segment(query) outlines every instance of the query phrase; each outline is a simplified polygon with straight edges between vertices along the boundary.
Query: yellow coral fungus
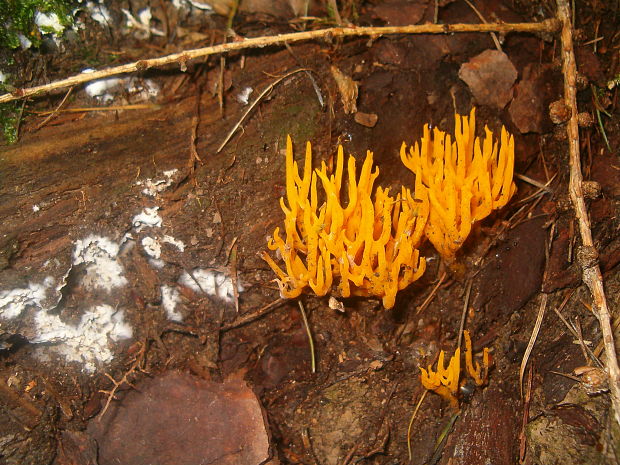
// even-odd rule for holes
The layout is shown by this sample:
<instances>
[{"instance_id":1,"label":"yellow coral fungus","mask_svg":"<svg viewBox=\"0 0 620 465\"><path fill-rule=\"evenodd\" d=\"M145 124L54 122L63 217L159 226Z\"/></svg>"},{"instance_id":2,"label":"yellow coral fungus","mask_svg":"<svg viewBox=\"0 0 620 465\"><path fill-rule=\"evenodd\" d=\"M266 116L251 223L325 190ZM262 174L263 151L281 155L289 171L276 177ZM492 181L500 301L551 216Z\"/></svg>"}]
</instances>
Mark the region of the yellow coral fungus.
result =
<instances>
[{"instance_id":1,"label":"yellow coral fungus","mask_svg":"<svg viewBox=\"0 0 620 465\"><path fill-rule=\"evenodd\" d=\"M437 371L433 371L431 365L428 366L428 371L420 367L421 373L421 381L423 385L427 390L431 390L440 395L445 399L449 401L452 407L458 408L458 391L461 365L460 358L460 348L457 348L454 355L451 358L447 368L444 368L444 363L445 353L441 350L437 364ZM477 362L475 368L473 361L472 345L469 331L464 331L464 335L466 347L465 354L465 359L466 371L478 386L482 386L486 384L488 376L488 372L490 364L489 348L484 348L483 355L483 364L481 368Z\"/></svg>"},{"instance_id":2,"label":"yellow coral fungus","mask_svg":"<svg viewBox=\"0 0 620 465\"><path fill-rule=\"evenodd\" d=\"M450 263L454 261L455 254L469 235L473 223L486 217L495 209L503 207L515 192L516 188L512 180L514 165L514 138L502 126L500 142L494 142L492 132L485 126L485 139L475 138L475 109L471 109L470 117L455 115L455 134L453 143L451 136L434 127L432 137L428 125L424 128L422 140L407 150L406 143L402 145L400 155L402 162L416 175L416 196L428 195L430 205L430 213L425 229L425 234L443 258Z\"/></svg>"},{"instance_id":3,"label":"yellow coral fungus","mask_svg":"<svg viewBox=\"0 0 620 465\"><path fill-rule=\"evenodd\" d=\"M466 346L465 356L466 362L466 367L469 374L475 381L476 385L481 386L486 384L490 359L489 349L485 347L483 351L483 365L481 368L478 363L474 367L472 345L469 331L465 330L464 335Z\"/></svg>"},{"instance_id":4,"label":"yellow coral fungus","mask_svg":"<svg viewBox=\"0 0 620 465\"><path fill-rule=\"evenodd\" d=\"M297 164L293 159L292 141L288 136L286 151L286 199L279 199L284 215L284 240L280 234L280 228L276 228L267 248L278 252L285 265L284 271L265 251L262 256L276 274L282 297L291 298L298 297L305 288L310 287L315 294L322 296L329 292L335 280L338 284L338 293L343 297L354 295L381 297L385 309L394 306L396 293L420 277L425 271L425 259L419 255L417 248L422 238L429 207L427 199L413 198L409 190L403 187L394 199L387 189L378 188L372 198L373 185L379 173L378 167L373 172L373 154L368 152L358 179L356 175L356 159L350 155L347 164L347 205L343 205L341 194L344 169L344 153L342 147L338 148L335 171L330 174L325 163L318 169L311 171L311 145L307 143L303 174L300 178ZM322 189L320 200L318 186L319 182Z\"/></svg>"},{"instance_id":5,"label":"yellow coral fungus","mask_svg":"<svg viewBox=\"0 0 620 465\"><path fill-rule=\"evenodd\" d=\"M428 366L428 371L420 367L421 373L421 382L426 389L434 391L450 402L451 407L458 408L457 391L458 391L460 372L460 348L457 348L454 355L451 358L447 368L444 368L444 360L445 352L441 350L437 364L437 372L433 371L431 365Z\"/></svg>"}]
</instances>

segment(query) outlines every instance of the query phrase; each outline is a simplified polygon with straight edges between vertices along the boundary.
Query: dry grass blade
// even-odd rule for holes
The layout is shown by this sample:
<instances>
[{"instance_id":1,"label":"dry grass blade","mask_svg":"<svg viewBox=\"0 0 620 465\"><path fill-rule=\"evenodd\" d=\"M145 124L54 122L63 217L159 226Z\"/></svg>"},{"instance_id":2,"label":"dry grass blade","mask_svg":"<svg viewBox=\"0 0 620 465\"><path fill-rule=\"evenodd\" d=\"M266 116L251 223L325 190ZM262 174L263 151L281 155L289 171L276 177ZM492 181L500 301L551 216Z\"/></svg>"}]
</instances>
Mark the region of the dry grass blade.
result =
<instances>
[{"instance_id":1,"label":"dry grass blade","mask_svg":"<svg viewBox=\"0 0 620 465\"><path fill-rule=\"evenodd\" d=\"M411 462L412 458L411 438L411 434L413 423L416 417L420 407L427 394L429 391L425 389L420 398L413 412L408 426L407 435L407 444L409 461Z\"/></svg>"},{"instance_id":2,"label":"dry grass blade","mask_svg":"<svg viewBox=\"0 0 620 465\"><path fill-rule=\"evenodd\" d=\"M36 126L34 130L37 131L47 124L47 123L57 115L64 105L71 94L73 89L73 87L71 87L67 92L62 100L55 110L54 110L48 114L48 115L41 123Z\"/></svg>"},{"instance_id":3,"label":"dry grass blade","mask_svg":"<svg viewBox=\"0 0 620 465\"><path fill-rule=\"evenodd\" d=\"M97 112L123 111L130 110L157 110L161 108L161 106L157 104L131 104L127 105L113 105L102 107L84 107L70 108L57 110L38 112L32 112L41 116L48 115L54 113L74 113Z\"/></svg>"},{"instance_id":4,"label":"dry grass blade","mask_svg":"<svg viewBox=\"0 0 620 465\"><path fill-rule=\"evenodd\" d=\"M582 348L585 354L584 356L587 362L589 357L598 366L602 366L596 355L590 350L584 342L580 334L577 330L578 329L566 319L561 312L571 298L575 291L573 290L568 293L558 308L553 307L554 311L575 339L579 341Z\"/></svg>"},{"instance_id":5,"label":"dry grass blade","mask_svg":"<svg viewBox=\"0 0 620 465\"><path fill-rule=\"evenodd\" d=\"M526 453L527 440L526 429L529 419L529 413L530 407L532 386L533 376L533 369L531 365L528 374L527 383L524 404L521 429L519 436L520 445L519 454L519 463L521 464L525 463Z\"/></svg>"},{"instance_id":6,"label":"dry grass blade","mask_svg":"<svg viewBox=\"0 0 620 465\"><path fill-rule=\"evenodd\" d=\"M469 7L470 7L483 23L487 24L487 22L483 16L480 12L469 0L465 0L465 1ZM503 51L500 43L498 39L496 34L492 31L490 34L496 47L498 51L502 52Z\"/></svg>"},{"instance_id":7,"label":"dry grass blade","mask_svg":"<svg viewBox=\"0 0 620 465\"><path fill-rule=\"evenodd\" d=\"M431 458L427 463L430 465L434 465L438 463L443 453L445 443L454 426L454 425L460 414L460 412L456 412L458 413L453 414L445 428L442 431L438 439L437 438L435 449Z\"/></svg>"},{"instance_id":8,"label":"dry grass blade","mask_svg":"<svg viewBox=\"0 0 620 465\"><path fill-rule=\"evenodd\" d=\"M519 384L520 394L523 399L523 378L528 361L541 327L547 304L548 298L548 294L543 293L541 298L541 302L538 313L535 325L533 330L521 363L519 377Z\"/></svg>"},{"instance_id":9,"label":"dry grass blade","mask_svg":"<svg viewBox=\"0 0 620 465\"><path fill-rule=\"evenodd\" d=\"M416 315L417 315L427 308L435 296L438 290L443 283L447 276L447 272L443 272L439 280L424 301L416 310Z\"/></svg>"},{"instance_id":10,"label":"dry grass blade","mask_svg":"<svg viewBox=\"0 0 620 465\"><path fill-rule=\"evenodd\" d=\"M302 72L307 70L302 68L290 72L284 75L277 79L264 89L252 103L244 113L240 119L230 131L225 139L222 143L218 148L216 153L219 153L229 141L245 119L254 108L263 98L266 95L272 91L274 87L285 79L297 73Z\"/></svg>"},{"instance_id":11,"label":"dry grass blade","mask_svg":"<svg viewBox=\"0 0 620 465\"><path fill-rule=\"evenodd\" d=\"M300 299L298 303L302 317L309 342L310 353L311 357L311 372L316 374L316 363L314 345L313 339L309 324L304 307Z\"/></svg>"},{"instance_id":12,"label":"dry grass blade","mask_svg":"<svg viewBox=\"0 0 620 465\"><path fill-rule=\"evenodd\" d=\"M287 299L279 298L274 301L270 303L251 313L247 313L231 322L223 325L220 329L221 332L225 332L245 325L250 323L264 316L273 311L289 300Z\"/></svg>"},{"instance_id":13,"label":"dry grass blade","mask_svg":"<svg viewBox=\"0 0 620 465\"><path fill-rule=\"evenodd\" d=\"M456 347L460 349L461 345L465 323L467 312L469 305L470 298L473 281L473 278L470 278L467 283L466 292L463 307L460 323L459 330L459 335L457 345Z\"/></svg>"}]
</instances>

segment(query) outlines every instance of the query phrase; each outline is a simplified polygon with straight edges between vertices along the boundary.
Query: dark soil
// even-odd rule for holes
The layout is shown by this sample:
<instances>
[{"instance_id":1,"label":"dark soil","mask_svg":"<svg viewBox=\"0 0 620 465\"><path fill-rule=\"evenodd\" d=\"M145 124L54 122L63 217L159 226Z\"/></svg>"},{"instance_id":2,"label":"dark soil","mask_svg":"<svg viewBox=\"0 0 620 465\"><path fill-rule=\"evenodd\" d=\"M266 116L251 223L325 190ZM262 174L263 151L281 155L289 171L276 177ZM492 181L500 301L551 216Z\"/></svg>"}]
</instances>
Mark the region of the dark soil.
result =
<instances>
[{"instance_id":1,"label":"dark soil","mask_svg":"<svg viewBox=\"0 0 620 465\"><path fill-rule=\"evenodd\" d=\"M574 328L598 357L601 337L575 257L580 239L568 196L568 160L565 128L550 121L547 107L563 94L559 41L520 34L503 36L502 48L519 75L510 102L503 108L480 105L458 73L462 64L496 45L488 34L455 34L447 36L406 36L309 43L240 52L189 64L186 73L172 67L138 76L156 82L162 90L146 109L61 112L44 125L36 112L57 108L65 93L28 101L17 144L0 148L0 305L10 289L24 289L51 276L60 286L52 314L76 327L87 310L104 303L122 311L132 338L108 340L113 356L90 373L82 362L63 357L62 341L36 342L35 305L30 305L18 317L0 320L0 462L9 464L184 463L431 464L617 463L620 441L606 392L592 397L570 376L574 368L592 363L558 314ZM394 308L386 312L377 299L344 299L345 312L329 309L328 299L305 294L302 299L314 343L317 370L312 373L307 333L297 301L281 301L272 271L257 254L266 248L266 239L284 219L278 201L285 193L284 144L289 133L300 161L306 139L312 142L314 167L331 158L339 144L359 158L372 149L382 186L413 185L413 177L398 158L401 143L419 140L424 123L452 132L454 113L466 114L475 105L480 134L485 123L496 135L503 124L516 138L516 173L549 186L543 195L530 183L516 179L518 192L505 208L478 224L460 253L458 272L449 272L431 301L422 306L445 270L431 246L422 247L429 264L425 276L399 294ZM580 111L591 114L594 124L581 130L584 177L601 185L601 195L589 201L593 233L600 256L610 308L617 316L620 296L618 217L620 206L618 87L606 88L619 70L618 6L591 0L577 3L578 66L586 82L579 94ZM120 5L109 5L119 23L104 29L93 23L62 53L18 52L19 76L28 77L29 55L46 65L24 87L67 76L85 67L85 49L100 67L222 42L226 19L218 16L179 17L166 5L170 29L174 23L197 35L139 38L121 32ZM411 425L409 458L407 428L423 391L418 368L434 363L441 349L454 353L463 311L477 351L490 347L494 364L486 388L464 389L459 411L429 391ZM88 266L71 264L76 242L94 234L120 243L128 232L134 240L117 255L127 284L108 292L87 286ZM433 1L341 2L342 15L358 12L357 25L377 25L433 21ZM198 268L237 277L243 288L235 305L178 284L179 275ZM488 21L527 22L554 16L554 3L479 1L475 6ZM291 31L286 3L267 16L258 6L240 11L232 25L244 38ZM335 66L359 83L358 112L378 115L375 127L360 126L344 109L329 66ZM278 77L301 66L310 70L325 102L321 106L309 75L299 72L286 79L262 99L221 153L217 149L248 107L236 98L248 86L251 102ZM439 21L447 23L478 23L479 17L465 2L439 2ZM523 380L526 401L520 395L519 368L545 292L548 296L547 310ZM169 235L185 244L184 251L164 242L161 268L154 267L144 249L143 238ZM168 320L162 306L162 285L179 291L181 322ZM136 181L161 178L170 169L178 169L170 186L153 198ZM136 228L132 219L146 207L159 207L162 228ZM74 89L63 109L102 106L80 89ZM117 95L113 105L133 104L135 96ZM162 18L164 2L151 1L155 17ZM243 325L243 318L268 306L268 311ZM184 429L193 416L202 428ZM223 83L222 108L218 100L217 83ZM318 4L312 14L328 17Z\"/></svg>"}]
</instances>

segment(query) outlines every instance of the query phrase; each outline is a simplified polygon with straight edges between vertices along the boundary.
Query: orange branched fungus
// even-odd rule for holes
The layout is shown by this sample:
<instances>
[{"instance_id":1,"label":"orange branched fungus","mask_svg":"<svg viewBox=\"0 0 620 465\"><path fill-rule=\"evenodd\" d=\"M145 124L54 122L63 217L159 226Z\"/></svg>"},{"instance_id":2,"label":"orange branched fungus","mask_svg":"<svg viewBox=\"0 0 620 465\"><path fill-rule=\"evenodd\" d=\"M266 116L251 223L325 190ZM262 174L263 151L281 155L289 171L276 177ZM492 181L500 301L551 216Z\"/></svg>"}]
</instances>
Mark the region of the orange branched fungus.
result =
<instances>
[{"instance_id":1,"label":"orange branched fungus","mask_svg":"<svg viewBox=\"0 0 620 465\"><path fill-rule=\"evenodd\" d=\"M483 351L483 365L482 369L476 361L475 367L474 369L473 359L473 355L471 339L469 333L469 331L465 330L464 335L466 346L465 356L467 371L474 380L477 386L485 385L487 381L490 358L489 349L485 347Z\"/></svg>"},{"instance_id":2,"label":"orange branched fungus","mask_svg":"<svg viewBox=\"0 0 620 465\"><path fill-rule=\"evenodd\" d=\"M460 371L460 348L457 348L454 355L451 358L447 368L444 368L444 363L445 353L441 350L437 364L437 372L433 371L431 365L428 366L428 371L420 367L421 373L421 381L423 385L427 390L431 390L440 395L445 399L449 401L452 407L458 408L458 394ZM483 365L481 368L477 362L474 369L471 339L468 331L464 331L465 344L466 346L465 355L466 369L468 374L473 378L476 385L481 386L486 385L488 378L488 372L490 364L489 348L484 348L483 355Z\"/></svg>"},{"instance_id":3,"label":"orange branched fungus","mask_svg":"<svg viewBox=\"0 0 620 465\"><path fill-rule=\"evenodd\" d=\"M445 352L441 350L437 364L437 372L433 371L431 365L428 366L428 371L420 367L421 373L421 381L424 387L428 390L432 390L450 402L451 406L458 409L457 391L459 386L460 368L460 348L457 348L454 355L451 358L447 368L444 368L444 360Z\"/></svg>"},{"instance_id":4,"label":"orange branched fungus","mask_svg":"<svg viewBox=\"0 0 620 465\"><path fill-rule=\"evenodd\" d=\"M374 182L379 174L378 167L373 171L373 155L369 150L359 175L356 179L356 159L350 155L347 165L348 185L348 203L343 207L341 195L344 166L344 152L339 146L334 174L330 174L325 164L313 171L311 167L311 144L307 144L303 173L299 176L298 165L293 159L292 141L288 136L286 151L286 200L280 199L281 207L285 214L283 239L280 234L280 228L276 228L268 244L269 249L276 251L284 262L284 270L264 251L262 257L278 276L277 280L282 297L291 298L298 297L307 286L319 296L327 295L335 281L342 298L354 295L381 297L385 309L394 306L396 293L415 281L425 272L426 262L417 249L421 241L429 209L428 200L413 197L408 189L402 188L395 198L391 197L388 189L377 188L374 197L371 197ZM317 187L319 182L322 188L321 206Z\"/></svg>"},{"instance_id":5,"label":"orange branched fungus","mask_svg":"<svg viewBox=\"0 0 620 465\"><path fill-rule=\"evenodd\" d=\"M453 143L451 136L436 128L431 135L429 126L425 126L421 143L407 149L404 142L401 148L401 161L416 175L416 196L423 197L427 195L430 203L430 214L425 229L425 234L443 258L449 263L454 261L455 254L469 235L473 223L486 217L495 209L503 208L517 189L512 181L514 165L514 139L502 126L500 142L494 142L492 132L485 126L485 139L475 138L475 109L471 109L470 117L455 115L455 135Z\"/></svg>"}]
</instances>

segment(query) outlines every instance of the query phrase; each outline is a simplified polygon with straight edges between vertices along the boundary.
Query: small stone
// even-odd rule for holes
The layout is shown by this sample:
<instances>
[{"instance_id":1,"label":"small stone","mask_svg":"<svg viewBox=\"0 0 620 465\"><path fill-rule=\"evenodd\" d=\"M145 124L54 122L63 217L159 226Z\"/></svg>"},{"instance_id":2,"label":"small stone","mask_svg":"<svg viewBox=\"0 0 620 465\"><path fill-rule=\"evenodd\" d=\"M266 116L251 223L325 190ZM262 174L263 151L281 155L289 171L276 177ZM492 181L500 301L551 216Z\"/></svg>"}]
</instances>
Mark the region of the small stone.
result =
<instances>
[{"instance_id":1,"label":"small stone","mask_svg":"<svg viewBox=\"0 0 620 465\"><path fill-rule=\"evenodd\" d=\"M467 84L475 99L479 104L494 107L498 109L503 109L513 96L513 87L518 75L517 71L508 57L505 53L495 50L486 50L462 65L459 71L459 77Z\"/></svg>"},{"instance_id":2,"label":"small stone","mask_svg":"<svg viewBox=\"0 0 620 465\"><path fill-rule=\"evenodd\" d=\"M371 128L376 125L378 119L378 115L374 113L370 113L356 112L354 118L355 122L363 126Z\"/></svg>"},{"instance_id":3,"label":"small stone","mask_svg":"<svg viewBox=\"0 0 620 465\"><path fill-rule=\"evenodd\" d=\"M244 381L232 377L221 383L205 380L181 372L169 372L140 382L135 389L122 394L122 399L111 403L105 415L89 422L87 431L98 445L98 465L122 464L147 465L208 464L235 465L239 464L256 465L265 463L270 458L269 439L260 402ZM77 463L84 464L92 462L75 461L66 463Z\"/></svg>"},{"instance_id":4,"label":"small stone","mask_svg":"<svg viewBox=\"0 0 620 465\"><path fill-rule=\"evenodd\" d=\"M336 310L343 313L345 312L344 304L332 296L330 296L328 304L329 308L333 310Z\"/></svg>"}]
</instances>

